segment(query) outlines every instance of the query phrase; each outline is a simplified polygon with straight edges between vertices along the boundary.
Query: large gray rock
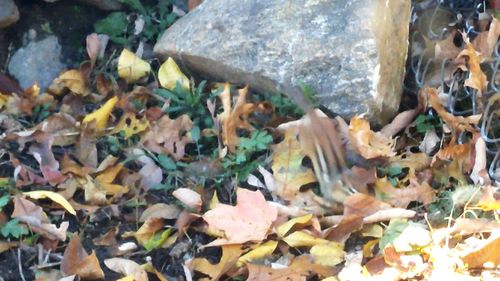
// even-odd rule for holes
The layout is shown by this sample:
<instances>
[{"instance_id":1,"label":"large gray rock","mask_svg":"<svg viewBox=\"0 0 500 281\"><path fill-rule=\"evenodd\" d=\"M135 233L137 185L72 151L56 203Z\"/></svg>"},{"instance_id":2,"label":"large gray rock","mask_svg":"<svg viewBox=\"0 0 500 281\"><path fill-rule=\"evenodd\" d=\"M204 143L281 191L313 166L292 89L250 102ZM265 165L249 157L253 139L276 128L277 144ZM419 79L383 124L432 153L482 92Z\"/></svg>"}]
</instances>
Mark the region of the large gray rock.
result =
<instances>
[{"instance_id":1,"label":"large gray rock","mask_svg":"<svg viewBox=\"0 0 500 281\"><path fill-rule=\"evenodd\" d=\"M0 28L4 28L11 25L19 20L19 11L17 7L13 1L11 0L0 0Z\"/></svg>"},{"instance_id":2,"label":"large gray rock","mask_svg":"<svg viewBox=\"0 0 500 281\"><path fill-rule=\"evenodd\" d=\"M55 36L50 36L42 40L31 42L26 46L17 50L12 57L9 63L8 69L10 74L18 80L22 88L27 88L38 82L42 92L51 84L52 80L58 76L65 66L61 61L61 46Z\"/></svg>"},{"instance_id":3,"label":"large gray rock","mask_svg":"<svg viewBox=\"0 0 500 281\"><path fill-rule=\"evenodd\" d=\"M410 0L211 0L205 2L177 22L165 32L155 47L156 54L164 57L172 56L188 68L211 78L238 83L249 83L252 89L268 92L278 92L290 79L295 84L303 82L315 88L320 103L345 117L367 112L372 121L384 123L397 111L402 91L405 61L407 53Z\"/></svg>"}]
</instances>

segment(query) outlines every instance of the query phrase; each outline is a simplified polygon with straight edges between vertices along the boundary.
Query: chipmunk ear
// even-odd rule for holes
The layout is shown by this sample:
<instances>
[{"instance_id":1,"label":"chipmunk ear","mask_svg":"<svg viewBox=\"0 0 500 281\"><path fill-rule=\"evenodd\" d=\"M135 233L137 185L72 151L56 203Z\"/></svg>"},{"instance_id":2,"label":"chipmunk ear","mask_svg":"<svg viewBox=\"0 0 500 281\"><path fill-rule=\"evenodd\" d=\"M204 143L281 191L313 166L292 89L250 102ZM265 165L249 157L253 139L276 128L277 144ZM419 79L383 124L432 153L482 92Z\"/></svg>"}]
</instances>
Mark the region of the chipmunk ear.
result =
<instances>
[{"instance_id":1,"label":"chipmunk ear","mask_svg":"<svg viewBox=\"0 0 500 281\"><path fill-rule=\"evenodd\" d=\"M320 117L315 110L311 110L306 115L304 121L299 131L299 141L304 152L311 160L317 178L322 192L326 199L339 202L348 195L352 193L350 185L345 179L343 174L346 169L343 151L342 143L336 130L336 125L333 119ZM343 194L346 196L339 196Z\"/></svg>"}]
</instances>

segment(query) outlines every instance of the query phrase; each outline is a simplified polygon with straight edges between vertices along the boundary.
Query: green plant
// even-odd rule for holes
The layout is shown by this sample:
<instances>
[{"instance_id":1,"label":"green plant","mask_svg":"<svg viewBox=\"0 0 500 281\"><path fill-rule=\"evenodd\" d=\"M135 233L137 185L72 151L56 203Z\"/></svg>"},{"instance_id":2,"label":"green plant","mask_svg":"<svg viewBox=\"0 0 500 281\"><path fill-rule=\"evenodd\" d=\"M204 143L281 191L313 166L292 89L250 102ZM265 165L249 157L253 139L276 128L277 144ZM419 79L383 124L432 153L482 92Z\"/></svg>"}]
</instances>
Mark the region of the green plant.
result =
<instances>
[{"instance_id":1,"label":"green plant","mask_svg":"<svg viewBox=\"0 0 500 281\"><path fill-rule=\"evenodd\" d=\"M128 40L127 38L136 33L135 28L128 28L129 23L129 19L135 19L139 22L143 22L143 27L140 35L150 42L155 42L164 30L178 19L178 15L172 12L172 4L170 0L158 0L156 5L151 6L143 4L140 0L120 0L120 2L126 5L133 13L131 18L126 12L114 12L110 14L105 18L96 22L94 26L97 33L101 33L109 35L111 40L115 43L121 45L126 45Z\"/></svg>"},{"instance_id":2,"label":"green plant","mask_svg":"<svg viewBox=\"0 0 500 281\"><path fill-rule=\"evenodd\" d=\"M441 124L441 120L438 116L424 115L422 114L417 117L415 121L416 127L418 133L424 133L429 130L434 128L438 128Z\"/></svg>"},{"instance_id":3,"label":"green plant","mask_svg":"<svg viewBox=\"0 0 500 281\"><path fill-rule=\"evenodd\" d=\"M271 135L264 131L254 131L249 138L244 137L240 138L240 144L234 154L230 154L223 158L222 163L223 168L225 168L225 173L221 176L230 177L236 177L238 181L244 181L263 161L260 157L262 152L268 149L268 146L273 140Z\"/></svg>"},{"instance_id":4,"label":"green plant","mask_svg":"<svg viewBox=\"0 0 500 281\"><path fill-rule=\"evenodd\" d=\"M21 235L25 235L29 233L27 227L19 224L17 219L11 219L11 220L1 227L0 230L1 235L6 238L10 236L11 236L17 239L21 237Z\"/></svg>"}]
</instances>

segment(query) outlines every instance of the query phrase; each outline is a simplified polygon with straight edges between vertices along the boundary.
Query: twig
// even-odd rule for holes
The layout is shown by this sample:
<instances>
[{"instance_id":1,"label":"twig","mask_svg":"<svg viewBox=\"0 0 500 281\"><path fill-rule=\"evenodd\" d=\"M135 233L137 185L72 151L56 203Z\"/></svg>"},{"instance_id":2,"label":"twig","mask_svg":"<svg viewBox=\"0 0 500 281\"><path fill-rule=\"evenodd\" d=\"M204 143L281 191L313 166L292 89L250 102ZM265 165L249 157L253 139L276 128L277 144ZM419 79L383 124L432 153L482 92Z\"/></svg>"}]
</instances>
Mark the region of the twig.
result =
<instances>
[{"instance_id":1,"label":"twig","mask_svg":"<svg viewBox=\"0 0 500 281\"><path fill-rule=\"evenodd\" d=\"M24 281L26 281L26 280L23 273L21 257L21 250L18 246L17 251L17 253L18 267L21 279Z\"/></svg>"}]
</instances>

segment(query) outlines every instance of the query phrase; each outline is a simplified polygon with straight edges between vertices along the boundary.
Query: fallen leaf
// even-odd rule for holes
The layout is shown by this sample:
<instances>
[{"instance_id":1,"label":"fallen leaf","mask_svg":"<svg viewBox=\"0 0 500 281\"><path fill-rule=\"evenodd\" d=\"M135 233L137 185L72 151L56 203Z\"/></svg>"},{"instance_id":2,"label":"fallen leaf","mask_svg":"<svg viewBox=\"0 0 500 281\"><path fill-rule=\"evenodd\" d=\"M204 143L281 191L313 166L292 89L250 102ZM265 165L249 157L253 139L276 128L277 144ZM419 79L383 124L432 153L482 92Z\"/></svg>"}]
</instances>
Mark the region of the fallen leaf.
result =
<instances>
[{"instance_id":1,"label":"fallen leaf","mask_svg":"<svg viewBox=\"0 0 500 281\"><path fill-rule=\"evenodd\" d=\"M273 161L272 168L276 186L276 194L285 200L291 200L297 196L298 196L301 186L311 183L316 182L316 178L314 172L310 169L303 167L302 162L306 155L304 153L301 148L300 144L297 139L297 131L294 129L288 129L285 133L284 139L273 148Z\"/></svg>"},{"instance_id":2,"label":"fallen leaf","mask_svg":"<svg viewBox=\"0 0 500 281\"><path fill-rule=\"evenodd\" d=\"M102 107L95 111L90 114L86 115L82 122L84 123L88 123L92 121L96 121L96 128L102 130L106 128L109 117L111 114L115 105L118 101L118 97L114 96L105 103Z\"/></svg>"},{"instance_id":3,"label":"fallen leaf","mask_svg":"<svg viewBox=\"0 0 500 281\"><path fill-rule=\"evenodd\" d=\"M283 241L289 245L291 247L311 247L317 245L329 243L331 241L317 237L314 236L304 231L296 231L283 238Z\"/></svg>"},{"instance_id":4,"label":"fallen leaf","mask_svg":"<svg viewBox=\"0 0 500 281\"><path fill-rule=\"evenodd\" d=\"M483 55L475 50L472 44L468 43L465 49L461 51L457 58L458 60L462 57L468 57L467 65L469 72L469 76L465 81L464 85L476 89L479 93L479 97L486 88L488 81L486 76L481 69L480 64L484 59Z\"/></svg>"},{"instance_id":5,"label":"fallen leaf","mask_svg":"<svg viewBox=\"0 0 500 281\"><path fill-rule=\"evenodd\" d=\"M116 236L118 231L118 227L113 227L104 234L100 236L93 239L92 240L93 244L97 246L112 246L117 244Z\"/></svg>"},{"instance_id":6,"label":"fallen leaf","mask_svg":"<svg viewBox=\"0 0 500 281\"><path fill-rule=\"evenodd\" d=\"M135 113L125 113L120 119L120 120L111 133L115 134L118 133L122 133L124 139L128 139L134 135L138 134L145 131L149 128L149 121L145 118L137 119Z\"/></svg>"},{"instance_id":7,"label":"fallen leaf","mask_svg":"<svg viewBox=\"0 0 500 281\"><path fill-rule=\"evenodd\" d=\"M375 184L375 190L377 197L380 200L386 202L395 207L405 208L413 201L422 202L425 206L433 202L435 197L436 192L430 185L425 182L420 184L416 183L407 187L396 188L390 183L386 177L377 180Z\"/></svg>"},{"instance_id":8,"label":"fallen leaf","mask_svg":"<svg viewBox=\"0 0 500 281\"><path fill-rule=\"evenodd\" d=\"M390 157L395 155L394 148L395 143L392 139L386 136L379 132L374 132L370 129L370 125L367 120L360 117L353 117L350 122L349 129L349 137L354 148L366 159L371 159L379 157Z\"/></svg>"},{"instance_id":9,"label":"fallen leaf","mask_svg":"<svg viewBox=\"0 0 500 281\"><path fill-rule=\"evenodd\" d=\"M313 262L320 265L333 267L344 261L344 247L343 243L329 242L325 244L319 244L314 246L310 249L310 253L313 258Z\"/></svg>"},{"instance_id":10,"label":"fallen leaf","mask_svg":"<svg viewBox=\"0 0 500 281\"><path fill-rule=\"evenodd\" d=\"M252 128L248 120L248 116L259 108L259 106L255 104L246 102L246 98L248 93L248 86L238 90L238 96L236 101L233 106L230 90L230 85L226 83L223 91L219 96L222 102L223 112L216 117L220 121L222 132L222 143L228 147L229 152L234 153L240 142L240 139L237 133L237 129L251 130Z\"/></svg>"},{"instance_id":11,"label":"fallen leaf","mask_svg":"<svg viewBox=\"0 0 500 281\"><path fill-rule=\"evenodd\" d=\"M434 49L435 49L435 58L440 61L447 60L454 60L459 55L463 48L459 48L454 42L456 37L460 35L455 29L454 31L449 34L448 37L440 41L436 42Z\"/></svg>"},{"instance_id":12,"label":"fallen leaf","mask_svg":"<svg viewBox=\"0 0 500 281\"><path fill-rule=\"evenodd\" d=\"M303 226L309 224L310 224L312 218L313 218L312 214L308 214L306 215L294 218L280 225L276 228L276 232L280 237L284 237L294 226L299 225Z\"/></svg>"},{"instance_id":13,"label":"fallen leaf","mask_svg":"<svg viewBox=\"0 0 500 281\"><path fill-rule=\"evenodd\" d=\"M155 204L150 206L142 213L140 218L139 219L140 222L144 222L149 218L177 219L179 215L181 210L176 205L170 204L161 203L157 203Z\"/></svg>"},{"instance_id":14,"label":"fallen leaf","mask_svg":"<svg viewBox=\"0 0 500 281\"><path fill-rule=\"evenodd\" d=\"M185 150L185 146L193 140L187 134L193 127L193 123L188 115L182 115L175 119L170 119L166 114L157 121L151 124L151 129L144 134L142 140L147 148L156 153L164 153L173 156L176 160L180 160L184 156Z\"/></svg>"},{"instance_id":15,"label":"fallen leaf","mask_svg":"<svg viewBox=\"0 0 500 281\"><path fill-rule=\"evenodd\" d=\"M276 242L271 240L261 244L256 247L250 251L241 256L238 260L236 264L237 267L240 267L255 260L261 259L266 257L272 254L275 250L278 244L277 240Z\"/></svg>"},{"instance_id":16,"label":"fallen leaf","mask_svg":"<svg viewBox=\"0 0 500 281\"><path fill-rule=\"evenodd\" d=\"M145 223L135 232L126 232L121 236L125 238L130 237L135 237L138 242L143 246L153 237L153 235L164 228L165 224L164 220L160 218L150 218L145 221Z\"/></svg>"},{"instance_id":17,"label":"fallen leaf","mask_svg":"<svg viewBox=\"0 0 500 281\"><path fill-rule=\"evenodd\" d=\"M190 82L188 78L184 75L174 60L170 56L160 67L158 73L158 79L162 87L172 91L176 88L177 82L181 85L183 89L188 90L190 89Z\"/></svg>"},{"instance_id":18,"label":"fallen leaf","mask_svg":"<svg viewBox=\"0 0 500 281\"><path fill-rule=\"evenodd\" d=\"M151 70L150 64L136 56L136 55L127 49L123 49L118 60L118 73L119 77L125 80L129 84L133 83L137 81L148 74Z\"/></svg>"},{"instance_id":19,"label":"fallen leaf","mask_svg":"<svg viewBox=\"0 0 500 281\"><path fill-rule=\"evenodd\" d=\"M72 206L64 197L57 193L51 191L41 190L37 190L39 191L24 192L23 194L34 199L41 199L48 198L62 206L64 208L71 214L76 216L76 212Z\"/></svg>"},{"instance_id":20,"label":"fallen leaf","mask_svg":"<svg viewBox=\"0 0 500 281\"><path fill-rule=\"evenodd\" d=\"M489 184L490 180L489 175L487 169L487 149L485 141L481 137L477 137L475 144L475 154L474 165L470 174L470 177L474 184L479 185Z\"/></svg>"},{"instance_id":21,"label":"fallen leaf","mask_svg":"<svg viewBox=\"0 0 500 281\"><path fill-rule=\"evenodd\" d=\"M146 272L140 265L133 261L123 258L112 258L104 260L104 264L111 270L118 273L131 277L135 281L147 281L149 280Z\"/></svg>"},{"instance_id":22,"label":"fallen leaf","mask_svg":"<svg viewBox=\"0 0 500 281\"><path fill-rule=\"evenodd\" d=\"M77 275L84 279L104 279L104 273L101 268L95 252L90 255L87 254L80 241L80 239L77 233L74 233L64 252L64 255L61 264L61 271L66 275Z\"/></svg>"},{"instance_id":23,"label":"fallen leaf","mask_svg":"<svg viewBox=\"0 0 500 281\"><path fill-rule=\"evenodd\" d=\"M218 203L213 209L208 211L203 215L203 219L208 223L209 227L224 232L224 237L209 243L210 246L228 244L243 243L250 241L261 241L265 239L272 224L277 218L277 208L268 204L264 197L260 191L252 191L238 187L237 192L237 204L234 206Z\"/></svg>"},{"instance_id":24,"label":"fallen leaf","mask_svg":"<svg viewBox=\"0 0 500 281\"><path fill-rule=\"evenodd\" d=\"M96 33L92 33L86 37L86 50L90 60L91 64L91 69L93 69L95 65L98 56L100 52L100 42L99 37Z\"/></svg>"},{"instance_id":25,"label":"fallen leaf","mask_svg":"<svg viewBox=\"0 0 500 281\"><path fill-rule=\"evenodd\" d=\"M447 111L442 104L441 100L436 89L432 88L427 88L424 90L427 95L429 102L431 106L446 123L451 128L458 132L468 131L470 132L474 132L477 130L471 125L477 125L481 118L481 114L473 115L467 117L459 116L455 116Z\"/></svg>"},{"instance_id":26,"label":"fallen leaf","mask_svg":"<svg viewBox=\"0 0 500 281\"><path fill-rule=\"evenodd\" d=\"M207 275L209 277L198 279L201 280L219 280L221 276L234 267L240 256L243 252L240 245L222 245L222 256L219 262L215 264L211 263L207 259L203 258L196 258L188 263L188 267L192 270L200 272Z\"/></svg>"},{"instance_id":27,"label":"fallen leaf","mask_svg":"<svg viewBox=\"0 0 500 281\"><path fill-rule=\"evenodd\" d=\"M42 208L36 205L30 201L23 198L19 196L15 196L13 200L14 204L14 209L11 215L12 218L16 218L20 221L28 225L33 231L38 233L46 237L51 240L55 240L66 241L66 233L69 223L63 221L58 229L54 224L51 224L48 217Z\"/></svg>"},{"instance_id":28,"label":"fallen leaf","mask_svg":"<svg viewBox=\"0 0 500 281\"><path fill-rule=\"evenodd\" d=\"M429 231L422 225L414 223L410 223L392 243L395 249L398 253L405 252L410 252L414 250L418 250L422 248L431 244L431 235Z\"/></svg>"},{"instance_id":29,"label":"fallen leaf","mask_svg":"<svg viewBox=\"0 0 500 281\"><path fill-rule=\"evenodd\" d=\"M84 96L90 95L91 91L88 87L87 82L87 78L85 74L80 70L76 69L72 69L62 73L60 76L53 80L52 84L48 87L48 92L54 95L62 95L65 91L67 89L73 93Z\"/></svg>"},{"instance_id":30,"label":"fallen leaf","mask_svg":"<svg viewBox=\"0 0 500 281\"><path fill-rule=\"evenodd\" d=\"M193 210L196 212L200 212L201 210L202 204L202 200L200 194L188 188L178 188L171 194L189 208L187 209Z\"/></svg>"},{"instance_id":31,"label":"fallen leaf","mask_svg":"<svg viewBox=\"0 0 500 281\"><path fill-rule=\"evenodd\" d=\"M383 135L389 138L393 137L402 130L410 125L418 114L421 112L421 108L416 108L399 113L393 120L392 122L384 126L380 131Z\"/></svg>"},{"instance_id":32,"label":"fallen leaf","mask_svg":"<svg viewBox=\"0 0 500 281\"><path fill-rule=\"evenodd\" d=\"M497 18L493 17L493 19L489 27L489 31L483 31L476 37L472 43L473 47L481 53L485 59L491 58L493 52L497 44L498 38L500 35L500 22Z\"/></svg>"},{"instance_id":33,"label":"fallen leaf","mask_svg":"<svg viewBox=\"0 0 500 281\"><path fill-rule=\"evenodd\" d=\"M489 238L478 242L469 249L462 253L462 260L467 264L469 268L492 268L497 267L500 263L500 256L498 253L500 250L500 231L496 230Z\"/></svg>"}]
</instances>

